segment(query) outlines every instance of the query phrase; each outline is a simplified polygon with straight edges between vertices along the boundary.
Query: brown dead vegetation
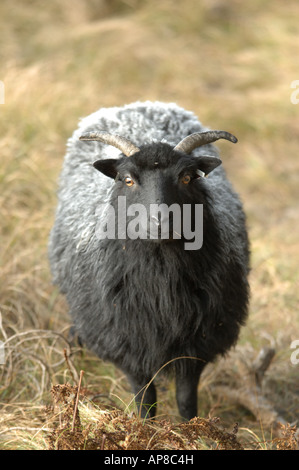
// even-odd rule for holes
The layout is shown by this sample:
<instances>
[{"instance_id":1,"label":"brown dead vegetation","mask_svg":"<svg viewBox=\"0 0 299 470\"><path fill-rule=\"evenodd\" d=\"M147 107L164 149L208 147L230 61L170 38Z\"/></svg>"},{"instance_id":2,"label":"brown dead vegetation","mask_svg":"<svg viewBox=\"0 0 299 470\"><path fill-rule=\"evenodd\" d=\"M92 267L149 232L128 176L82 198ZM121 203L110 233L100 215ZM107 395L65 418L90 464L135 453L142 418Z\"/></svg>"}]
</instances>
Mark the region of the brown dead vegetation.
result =
<instances>
[{"instance_id":1,"label":"brown dead vegetation","mask_svg":"<svg viewBox=\"0 0 299 470\"><path fill-rule=\"evenodd\" d=\"M155 420L143 420L134 414L129 415L120 410L115 409L109 412L107 408L95 407L90 401L84 411L85 417L83 421L80 416L80 407L76 408L76 401L80 393L79 387L68 384L52 386L53 406L47 408L47 423L52 429L47 435L48 449L53 450L201 450L205 448L223 450L243 450L247 448L237 439L238 426L237 422L231 431L225 430L222 426L219 418L206 419L197 417L186 423L173 424L167 419ZM274 449L281 450L298 450L298 442L296 426L285 425L281 424L281 435L266 444Z\"/></svg>"}]
</instances>

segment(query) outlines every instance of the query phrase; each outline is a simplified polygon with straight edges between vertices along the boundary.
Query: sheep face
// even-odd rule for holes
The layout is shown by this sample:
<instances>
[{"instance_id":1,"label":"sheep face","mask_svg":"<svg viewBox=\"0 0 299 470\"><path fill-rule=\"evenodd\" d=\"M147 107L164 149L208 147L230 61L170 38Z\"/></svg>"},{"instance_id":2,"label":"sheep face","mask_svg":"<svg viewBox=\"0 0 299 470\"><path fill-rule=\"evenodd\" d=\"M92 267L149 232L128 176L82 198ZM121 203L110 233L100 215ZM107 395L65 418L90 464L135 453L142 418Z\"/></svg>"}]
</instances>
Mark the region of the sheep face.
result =
<instances>
[{"instance_id":1,"label":"sheep face","mask_svg":"<svg viewBox=\"0 0 299 470\"><path fill-rule=\"evenodd\" d=\"M137 233L140 238L158 242L190 239L190 236L186 237L187 232L195 235L202 225L200 207L204 202L204 186L202 175L206 175L221 164L221 160L215 157L207 156L192 157L181 152L174 150L168 143L145 145L136 153L129 158L124 156L119 159L113 159L99 160L94 163L94 167L107 176L115 180L115 184L111 198L111 203L116 211L116 225L120 225L119 221L126 215L126 235L130 238L136 238ZM192 248L196 250L196 245Z\"/></svg>"}]
</instances>

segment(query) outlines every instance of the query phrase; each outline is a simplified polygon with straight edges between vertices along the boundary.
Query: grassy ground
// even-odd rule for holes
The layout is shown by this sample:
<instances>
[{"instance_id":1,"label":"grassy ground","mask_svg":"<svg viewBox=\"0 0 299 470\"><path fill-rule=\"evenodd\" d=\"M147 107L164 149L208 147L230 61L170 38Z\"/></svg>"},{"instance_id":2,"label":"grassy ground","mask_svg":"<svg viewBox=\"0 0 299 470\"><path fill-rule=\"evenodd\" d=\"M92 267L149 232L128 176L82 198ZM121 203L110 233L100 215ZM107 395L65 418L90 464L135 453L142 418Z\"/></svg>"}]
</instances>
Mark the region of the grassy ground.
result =
<instances>
[{"instance_id":1,"label":"grassy ground","mask_svg":"<svg viewBox=\"0 0 299 470\"><path fill-rule=\"evenodd\" d=\"M79 371L84 370L83 386L86 397L78 405L85 426L99 419L99 406L122 408L126 414L132 410L130 389L123 375L111 365L102 363L86 351L75 349L71 352L65 339L69 326L65 301L51 284L47 255L47 242L56 202L55 190L67 140L80 118L103 106L119 105L138 100L174 101L197 114L204 125L231 131L240 138L237 146L223 146L223 161L229 175L242 198L247 215L252 248L251 301L249 322L243 330L237 350L226 361L207 369L199 390L200 415L204 418L220 417L223 426L230 430L239 422L239 439L246 448L272 448L274 428L242 403L218 391L224 383L231 388L242 382L238 364L253 361L262 347L274 346L276 353L263 382L263 395L287 422L292 423L299 417L299 364L292 364L290 344L299 337L298 292L298 242L299 192L298 127L299 105L291 103L291 82L298 79L297 54L299 4L292 0L284 7L279 0L225 1L170 0L150 1L132 0L81 0L44 2L35 0L29 2L2 0L0 6L0 79L5 85L5 104L1 104L0 177L1 236L0 251L0 340L5 341L6 362L0 369L0 448L49 448L46 436L53 429L43 407L52 402L51 384L78 383ZM174 386L159 378L159 408L164 420L178 423ZM199 447L214 448L203 432L203 439L192 435ZM154 432L166 432L164 425L176 436L178 432L162 422ZM107 444L99 430L100 447ZM100 394L95 403L88 400L95 394Z\"/></svg>"}]
</instances>

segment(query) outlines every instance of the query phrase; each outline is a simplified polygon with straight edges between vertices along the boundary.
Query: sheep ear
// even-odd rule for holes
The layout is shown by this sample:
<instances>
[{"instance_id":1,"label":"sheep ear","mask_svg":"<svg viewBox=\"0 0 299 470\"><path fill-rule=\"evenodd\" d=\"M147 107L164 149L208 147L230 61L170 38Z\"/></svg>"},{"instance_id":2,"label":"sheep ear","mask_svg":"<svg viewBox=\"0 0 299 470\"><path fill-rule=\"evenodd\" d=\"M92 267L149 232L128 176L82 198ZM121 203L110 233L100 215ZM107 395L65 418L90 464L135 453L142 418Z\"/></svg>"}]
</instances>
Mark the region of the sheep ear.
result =
<instances>
[{"instance_id":1,"label":"sheep ear","mask_svg":"<svg viewBox=\"0 0 299 470\"><path fill-rule=\"evenodd\" d=\"M197 159L197 164L199 172L203 173L204 174L200 176L205 176L207 175L222 163L222 162L219 158L210 156L199 156Z\"/></svg>"},{"instance_id":2,"label":"sheep ear","mask_svg":"<svg viewBox=\"0 0 299 470\"><path fill-rule=\"evenodd\" d=\"M99 171L105 175L111 178L115 179L117 175L118 171L117 167L119 162L117 159L105 159L101 160L98 160L92 164Z\"/></svg>"}]
</instances>

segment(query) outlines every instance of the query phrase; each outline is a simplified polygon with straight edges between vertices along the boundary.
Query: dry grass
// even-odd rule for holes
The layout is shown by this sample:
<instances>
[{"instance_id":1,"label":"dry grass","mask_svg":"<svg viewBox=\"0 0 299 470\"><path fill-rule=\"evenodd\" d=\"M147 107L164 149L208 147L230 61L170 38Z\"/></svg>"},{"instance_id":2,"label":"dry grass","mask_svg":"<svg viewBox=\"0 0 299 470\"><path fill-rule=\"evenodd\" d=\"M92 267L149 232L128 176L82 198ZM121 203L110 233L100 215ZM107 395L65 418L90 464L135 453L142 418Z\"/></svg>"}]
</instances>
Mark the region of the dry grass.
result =
<instances>
[{"instance_id":1,"label":"dry grass","mask_svg":"<svg viewBox=\"0 0 299 470\"><path fill-rule=\"evenodd\" d=\"M159 442L160 437L172 435L175 448L186 445L185 432L176 415L174 386L158 376L159 394L159 422L144 424L130 414L134 410L128 385L122 374L112 366L101 362L86 351L70 347L66 340L69 323L65 301L51 284L47 255L47 242L56 202L55 190L67 139L77 124L78 118L102 106L119 105L137 100L154 99L173 101L195 112L207 126L228 129L239 137L239 145L223 148L223 160L228 173L244 201L252 243L251 314L236 351L215 367L207 368L199 389L199 403L202 423L224 431L214 418L220 417L222 426L231 430L239 423L237 439L244 448L286 448L295 444L292 428L285 426L285 441L275 441L273 424L266 425L247 408L220 393L219 386L234 387L240 383L240 364L244 360L251 363L263 346L275 347L276 354L264 378L263 395L289 424L299 417L298 365L291 364L291 341L299 338L298 297L298 263L299 169L297 128L299 107L290 102L291 82L299 78L296 59L299 30L298 24L299 4L293 0L284 8L278 0L244 2L163 0L158 2L131 0L73 1L70 9L66 2L33 0L28 2L2 0L0 7L1 34L0 39L1 71L0 79L5 84L5 105L1 104L0 177L1 236L0 267L0 305L1 317L0 340L5 341L6 362L0 369L0 448L47 449L55 433L64 424L45 414L44 406L52 403L50 387L68 383L77 386L79 369L85 371L83 383L85 396L78 405L85 442L96 438L98 447L109 445L109 436L121 447L133 441L145 447ZM214 448L222 443L205 432L197 433L189 439L191 447ZM119 432L120 439L110 436L109 432ZM119 431L115 427L114 418L118 417Z\"/></svg>"}]
</instances>

